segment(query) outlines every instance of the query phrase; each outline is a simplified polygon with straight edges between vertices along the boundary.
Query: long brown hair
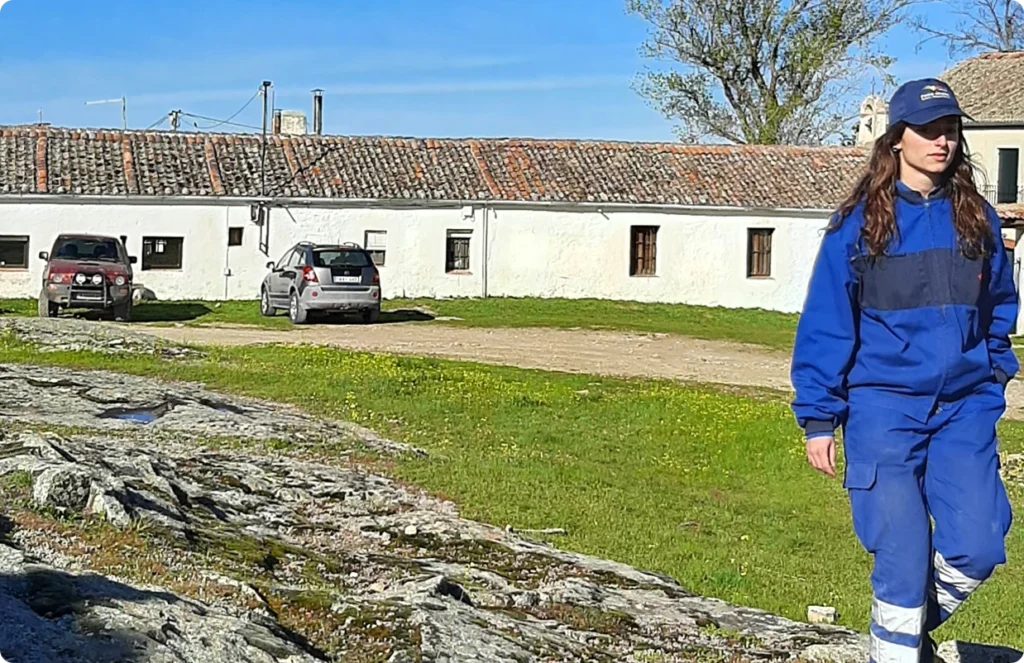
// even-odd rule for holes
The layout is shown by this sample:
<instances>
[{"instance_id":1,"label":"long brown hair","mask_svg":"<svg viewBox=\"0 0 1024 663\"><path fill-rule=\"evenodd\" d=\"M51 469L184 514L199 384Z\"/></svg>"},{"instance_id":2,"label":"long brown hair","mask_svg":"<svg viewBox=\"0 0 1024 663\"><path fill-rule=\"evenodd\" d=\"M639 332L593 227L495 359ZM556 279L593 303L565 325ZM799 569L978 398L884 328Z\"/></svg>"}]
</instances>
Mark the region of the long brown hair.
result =
<instances>
[{"instance_id":1,"label":"long brown hair","mask_svg":"<svg viewBox=\"0 0 1024 663\"><path fill-rule=\"evenodd\" d=\"M898 122L876 141L866 172L858 181L849 197L839 206L832 228L838 227L856 206L864 201L862 237L870 255L876 257L882 255L897 231L894 208L900 161L894 147L900 140L906 127L906 123ZM946 172L941 185L951 202L954 213L953 223L961 244L961 250L966 256L974 258L984 254L993 234L985 212L985 201L978 191L974 179L974 168L960 123L958 128L960 136L953 160Z\"/></svg>"}]
</instances>

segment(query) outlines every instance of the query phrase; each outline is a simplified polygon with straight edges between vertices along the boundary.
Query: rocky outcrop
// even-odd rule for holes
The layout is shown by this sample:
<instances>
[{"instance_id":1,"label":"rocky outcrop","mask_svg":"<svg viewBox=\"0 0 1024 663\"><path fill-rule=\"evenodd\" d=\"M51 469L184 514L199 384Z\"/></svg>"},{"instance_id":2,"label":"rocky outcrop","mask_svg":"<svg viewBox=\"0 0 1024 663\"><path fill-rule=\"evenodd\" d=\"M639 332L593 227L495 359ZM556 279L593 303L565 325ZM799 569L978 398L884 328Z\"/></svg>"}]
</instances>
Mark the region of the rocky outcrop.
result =
<instances>
[{"instance_id":1,"label":"rocky outcrop","mask_svg":"<svg viewBox=\"0 0 1024 663\"><path fill-rule=\"evenodd\" d=\"M202 661L663 661L747 659L867 660L863 635L841 628L793 622L768 613L693 595L670 578L602 559L561 551L510 531L461 518L454 505L372 473L351 460L352 454L422 453L380 439L355 426L312 419L286 407L208 394L198 385L173 385L112 374L10 366L0 372L4 422L15 429L0 444L0 486L10 524L0 559L0 615L14 615L18 628L0 628L0 652L14 661L73 660ZM45 592L27 591L35 583L54 588ZM157 409L152 417L122 416Z\"/></svg>"},{"instance_id":2,"label":"rocky outcrop","mask_svg":"<svg viewBox=\"0 0 1024 663\"><path fill-rule=\"evenodd\" d=\"M134 586L91 573L70 573L36 562L17 549L0 543L0 653L12 663L110 663L132 661L173 662L186 661L217 661L247 663L301 663L317 661L298 636L282 628L276 621L238 617L156 587Z\"/></svg>"},{"instance_id":3,"label":"rocky outcrop","mask_svg":"<svg viewBox=\"0 0 1024 663\"><path fill-rule=\"evenodd\" d=\"M86 320L42 318L0 317L0 334L9 333L22 342L31 344L41 352L58 351L89 351L107 354L154 354L170 359L182 358L201 355L198 351L184 346L167 343L153 336Z\"/></svg>"}]
</instances>

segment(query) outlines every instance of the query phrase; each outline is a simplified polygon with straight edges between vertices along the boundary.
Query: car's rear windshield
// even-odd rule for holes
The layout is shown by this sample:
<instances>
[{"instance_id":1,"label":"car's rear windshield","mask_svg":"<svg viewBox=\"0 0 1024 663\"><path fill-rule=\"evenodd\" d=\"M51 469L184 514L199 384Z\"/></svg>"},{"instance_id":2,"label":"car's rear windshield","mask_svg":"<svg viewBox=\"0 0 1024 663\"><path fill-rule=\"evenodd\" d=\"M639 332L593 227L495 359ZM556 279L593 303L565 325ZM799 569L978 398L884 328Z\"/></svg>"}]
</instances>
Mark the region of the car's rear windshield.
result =
<instances>
[{"instance_id":1,"label":"car's rear windshield","mask_svg":"<svg viewBox=\"0 0 1024 663\"><path fill-rule=\"evenodd\" d=\"M315 267L365 267L373 265L367 254L363 251L343 249L319 249L313 251L313 259Z\"/></svg>"},{"instance_id":2,"label":"car's rear windshield","mask_svg":"<svg viewBox=\"0 0 1024 663\"><path fill-rule=\"evenodd\" d=\"M71 238L59 238L54 246L52 258L74 260L91 260L115 262L119 261L117 245L115 240L90 238Z\"/></svg>"}]
</instances>

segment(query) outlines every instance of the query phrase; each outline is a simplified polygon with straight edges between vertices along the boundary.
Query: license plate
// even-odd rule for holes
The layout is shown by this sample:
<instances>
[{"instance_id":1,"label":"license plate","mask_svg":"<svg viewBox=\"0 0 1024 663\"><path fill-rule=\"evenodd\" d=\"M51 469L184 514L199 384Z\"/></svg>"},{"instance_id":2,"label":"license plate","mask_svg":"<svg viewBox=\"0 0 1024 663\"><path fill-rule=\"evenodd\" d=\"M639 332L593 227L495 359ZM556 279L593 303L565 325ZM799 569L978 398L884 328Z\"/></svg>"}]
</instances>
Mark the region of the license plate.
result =
<instances>
[{"instance_id":1,"label":"license plate","mask_svg":"<svg viewBox=\"0 0 1024 663\"><path fill-rule=\"evenodd\" d=\"M357 276L334 276L333 279L334 283L358 283L361 281L361 277Z\"/></svg>"}]
</instances>

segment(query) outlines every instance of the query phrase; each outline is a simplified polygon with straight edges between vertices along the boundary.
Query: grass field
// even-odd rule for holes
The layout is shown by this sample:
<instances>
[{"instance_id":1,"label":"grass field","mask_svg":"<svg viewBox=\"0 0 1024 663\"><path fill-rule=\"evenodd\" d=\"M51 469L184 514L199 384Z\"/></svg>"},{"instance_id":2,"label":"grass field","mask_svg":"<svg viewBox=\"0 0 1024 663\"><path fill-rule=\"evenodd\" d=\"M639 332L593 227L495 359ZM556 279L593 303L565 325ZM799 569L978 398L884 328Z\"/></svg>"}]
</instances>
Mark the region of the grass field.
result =
<instances>
[{"instance_id":1,"label":"grass field","mask_svg":"<svg viewBox=\"0 0 1024 663\"><path fill-rule=\"evenodd\" d=\"M148 357L108 357L83 353L40 354L8 339L0 342L0 361L39 362L200 381L211 388L294 403L314 412L360 422L387 436L428 449L429 459L404 458L386 470L395 476L456 500L465 516L520 528L563 527L569 535L551 540L558 545L667 573L693 591L803 619L808 603L836 606L841 623L865 630L868 621L870 561L852 534L847 503L840 483L817 474L806 465L800 437L783 398L773 394L731 393L665 382L609 379L305 347L215 349L207 358L191 363L171 363ZM1024 647L1024 533L1016 527L1009 538L1009 561L938 635ZM1024 427L1003 423L1004 449L1024 451ZM1024 491L1014 485L1010 491L1016 507L1024 506Z\"/></svg>"},{"instance_id":2,"label":"grass field","mask_svg":"<svg viewBox=\"0 0 1024 663\"><path fill-rule=\"evenodd\" d=\"M682 334L699 338L731 340L758 344L773 348L787 348L791 345L797 316L767 311L599 300L525 299L491 299L412 300L385 300L382 322L420 320L420 324L448 324L476 327L534 327L620 330ZM257 301L230 302L151 302L134 308L133 320L144 323L226 324L249 324L286 329L290 324L283 312L272 318L260 317ZM0 300L0 312L12 315L36 315L36 300ZM457 320L432 321L409 312L418 307L429 309L435 316Z\"/></svg>"}]
</instances>

